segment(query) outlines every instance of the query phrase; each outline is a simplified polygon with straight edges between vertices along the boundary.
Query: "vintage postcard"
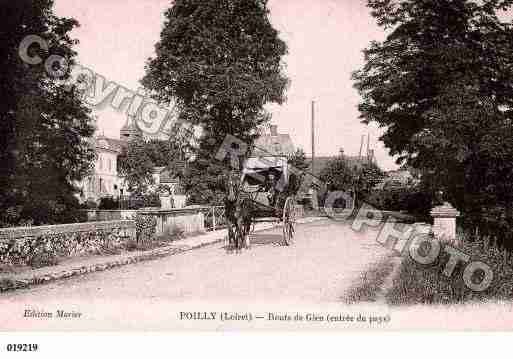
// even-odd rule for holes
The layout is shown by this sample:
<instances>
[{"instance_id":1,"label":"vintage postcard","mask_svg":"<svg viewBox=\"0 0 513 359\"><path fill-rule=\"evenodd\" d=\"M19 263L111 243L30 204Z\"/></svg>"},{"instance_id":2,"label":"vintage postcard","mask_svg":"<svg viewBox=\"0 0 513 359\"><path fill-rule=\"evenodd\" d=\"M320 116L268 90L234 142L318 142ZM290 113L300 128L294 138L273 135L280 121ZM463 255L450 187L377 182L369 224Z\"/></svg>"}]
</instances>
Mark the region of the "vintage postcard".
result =
<instances>
[{"instance_id":1,"label":"vintage postcard","mask_svg":"<svg viewBox=\"0 0 513 359\"><path fill-rule=\"evenodd\" d=\"M98 0L1 1L0 49L0 332L281 331L511 330L513 315L513 0ZM36 344L14 342L1 348L0 352L38 351Z\"/></svg>"}]
</instances>

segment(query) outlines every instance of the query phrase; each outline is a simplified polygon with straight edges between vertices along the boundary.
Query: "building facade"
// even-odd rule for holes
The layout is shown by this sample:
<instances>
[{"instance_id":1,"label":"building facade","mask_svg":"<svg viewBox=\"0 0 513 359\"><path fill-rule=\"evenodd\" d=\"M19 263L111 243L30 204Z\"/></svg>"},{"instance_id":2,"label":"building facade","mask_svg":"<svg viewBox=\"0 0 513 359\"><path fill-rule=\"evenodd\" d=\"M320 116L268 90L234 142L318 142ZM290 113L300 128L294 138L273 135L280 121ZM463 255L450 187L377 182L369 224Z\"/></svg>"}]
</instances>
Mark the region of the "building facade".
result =
<instances>
[{"instance_id":1,"label":"building facade","mask_svg":"<svg viewBox=\"0 0 513 359\"><path fill-rule=\"evenodd\" d=\"M93 139L96 153L96 159L94 167L90 175L78 184L81 190L80 201L91 201L98 202L101 198L108 197L117 198L130 195L126 182L119 174L117 170L118 164L118 157L128 145L128 141L136 137L144 137L137 125L134 118L129 116L125 124L120 131L120 139L109 138L103 135L98 136ZM168 187L170 195L176 197L180 205L183 206L185 202L178 178L174 176L167 170L163 167L155 167L152 174L154 184L150 187L150 191L154 191L161 185Z\"/></svg>"},{"instance_id":2,"label":"building facade","mask_svg":"<svg viewBox=\"0 0 513 359\"><path fill-rule=\"evenodd\" d=\"M287 157L291 155L295 152L295 147L289 134L284 134L278 133L278 125L270 125L270 130L268 134L263 134L256 140L254 144L255 148L253 154L255 156L285 156Z\"/></svg>"},{"instance_id":3,"label":"building facade","mask_svg":"<svg viewBox=\"0 0 513 359\"><path fill-rule=\"evenodd\" d=\"M124 142L121 140L109 138L102 135L94 138L94 143L96 154L96 160L91 175L84 179L79 185L81 189L80 199L83 201L98 201L103 197L117 197L124 194L126 190L124 182L118 175L117 166L118 155L121 153Z\"/></svg>"},{"instance_id":4,"label":"building facade","mask_svg":"<svg viewBox=\"0 0 513 359\"><path fill-rule=\"evenodd\" d=\"M90 176L84 179L79 185L81 190L80 201L93 201L98 202L101 198L108 197L119 198L117 197L129 194L127 188L125 181L118 175L117 166L118 157L128 144L128 140L138 135L142 134L135 123L134 118L129 116L125 124L120 131L120 139L109 138L103 135L99 135L93 139L96 155L96 160Z\"/></svg>"}]
</instances>

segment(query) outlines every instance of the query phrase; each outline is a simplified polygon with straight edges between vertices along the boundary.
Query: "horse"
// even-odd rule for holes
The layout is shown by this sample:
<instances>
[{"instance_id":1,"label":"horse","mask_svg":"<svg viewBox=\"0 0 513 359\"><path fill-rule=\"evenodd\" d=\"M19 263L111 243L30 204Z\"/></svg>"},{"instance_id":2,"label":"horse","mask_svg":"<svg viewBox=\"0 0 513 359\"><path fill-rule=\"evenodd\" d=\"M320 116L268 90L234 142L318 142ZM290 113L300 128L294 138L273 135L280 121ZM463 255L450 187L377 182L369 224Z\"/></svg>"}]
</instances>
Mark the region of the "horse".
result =
<instances>
[{"instance_id":1,"label":"horse","mask_svg":"<svg viewBox=\"0 0 513 359\"><path fill-rule=\"evenodd\" d=\"M239 251L244 247L248 250L250 247L250 242L249 235L252 221L251 210L251 201L249 198L241 196L241 186L233 178L233 174L231 174L228 179L227 188L227 194L224 201L225 207L225 215L228 227L228 231L229 247Z\"/></svg>"}]
</instances>

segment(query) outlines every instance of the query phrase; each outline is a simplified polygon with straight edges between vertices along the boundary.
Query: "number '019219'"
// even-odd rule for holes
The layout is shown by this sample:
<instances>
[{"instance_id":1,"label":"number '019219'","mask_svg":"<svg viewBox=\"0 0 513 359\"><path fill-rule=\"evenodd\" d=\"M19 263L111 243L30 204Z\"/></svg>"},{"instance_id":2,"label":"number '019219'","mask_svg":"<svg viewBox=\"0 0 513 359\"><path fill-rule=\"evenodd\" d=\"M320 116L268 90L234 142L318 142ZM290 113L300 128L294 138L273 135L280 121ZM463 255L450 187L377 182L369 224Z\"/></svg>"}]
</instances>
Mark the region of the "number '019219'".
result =
<instances>
[{"instance_id":1,"label":"number '019219'","mask_svg":"<svg viewBox=\"0 0 513 359\"><path fill-rule=\"evenodd\" d=\"M24 352L37 351L38 349L38 345L36 344L7 344L7 346L6 348L8 352Z\"/></svg>"}]
</instances>

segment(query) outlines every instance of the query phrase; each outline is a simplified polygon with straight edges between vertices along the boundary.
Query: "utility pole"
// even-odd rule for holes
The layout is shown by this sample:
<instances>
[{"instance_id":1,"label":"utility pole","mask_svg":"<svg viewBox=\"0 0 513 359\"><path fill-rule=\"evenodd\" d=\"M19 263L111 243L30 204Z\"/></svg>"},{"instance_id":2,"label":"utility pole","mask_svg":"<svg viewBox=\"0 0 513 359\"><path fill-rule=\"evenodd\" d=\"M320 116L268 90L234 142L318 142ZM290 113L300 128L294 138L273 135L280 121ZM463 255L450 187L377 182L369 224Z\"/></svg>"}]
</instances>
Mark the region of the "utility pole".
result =
<instances>
[{"instance_id":1,"label":"utility pole","mask_svg":"<svg viewBox=\"0 0 513 359\"><path fill-rule=\"evenodd\" d=\"M311 106L311 133L312 159L312 173L315 174L314 168L315 162L315 101L312 101Z\"/></svg>"},{"instance_id":2,"label":"utility pole","mask_svg":"<svg viewBox=\"0 0 513 359\"><path fill-rule=\"evenodd\" d=\"M361 141L359 155L359 159L361 162L362 158L362 151L364 143L364 135L361 136Z\"/></svg>"},{"instance_id":3,"label":"utility pole","mask_svg":"<svg viewBox=\"0 0 513 359\"><path fill-rule=\"evenodd\" d=\"M370 162L370 135L368 132L367 141L367 152L366 150L367 156L366 155L367 161L368 165Z\"/></svg>"}]
</instances>

